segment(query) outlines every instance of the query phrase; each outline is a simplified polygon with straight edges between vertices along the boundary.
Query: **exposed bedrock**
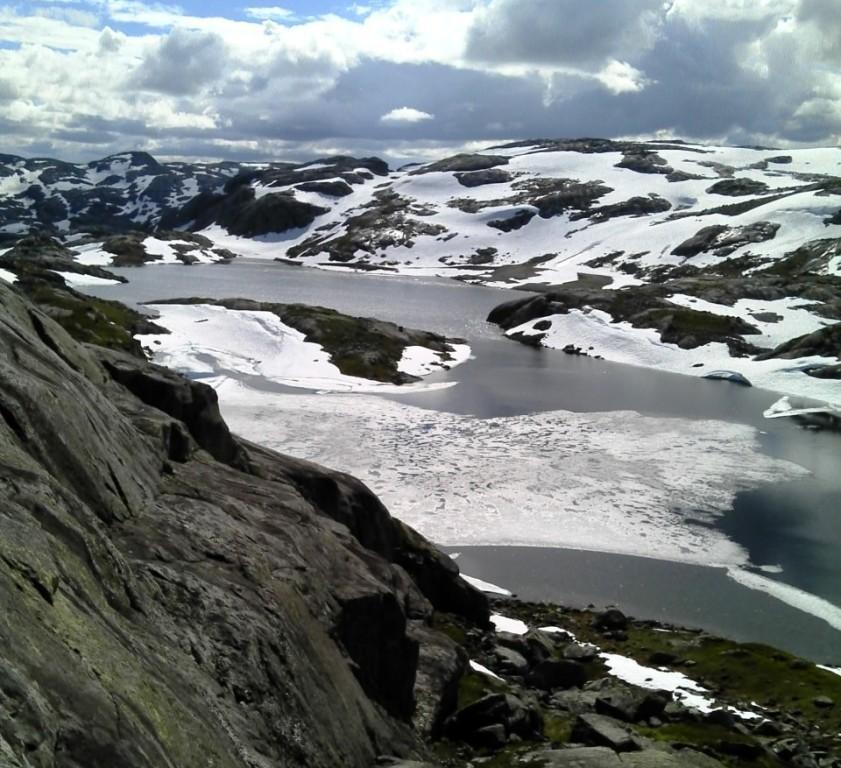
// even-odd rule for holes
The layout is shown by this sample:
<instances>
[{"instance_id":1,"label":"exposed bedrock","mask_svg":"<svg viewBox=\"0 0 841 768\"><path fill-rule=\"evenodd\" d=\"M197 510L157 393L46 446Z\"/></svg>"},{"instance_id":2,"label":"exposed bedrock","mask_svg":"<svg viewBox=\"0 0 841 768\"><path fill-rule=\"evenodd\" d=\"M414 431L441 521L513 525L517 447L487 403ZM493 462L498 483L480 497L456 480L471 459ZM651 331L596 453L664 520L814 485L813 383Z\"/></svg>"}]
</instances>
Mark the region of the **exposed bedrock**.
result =
<instances>
[{"instance_id":1,"label":"exposed bedrock","mask_svg":"<svg viewBox=\"0 0 841 768\"><path fill-rule=\"evenodd\" d=\"M0 764L70 768L108 766L370 766L378 754L422 757L421 739L410 721L422 709L429 730L450 711L453 680L462 675L465 659L430 627L433 607L460 613L487 625L487 600L458 577L456 566L417 534L391 518L377 498L356 479L239 441L223 426L212 391L136 358L81 344L15 290L0 283L0 602Z\"/></svg>"}]
</instances>

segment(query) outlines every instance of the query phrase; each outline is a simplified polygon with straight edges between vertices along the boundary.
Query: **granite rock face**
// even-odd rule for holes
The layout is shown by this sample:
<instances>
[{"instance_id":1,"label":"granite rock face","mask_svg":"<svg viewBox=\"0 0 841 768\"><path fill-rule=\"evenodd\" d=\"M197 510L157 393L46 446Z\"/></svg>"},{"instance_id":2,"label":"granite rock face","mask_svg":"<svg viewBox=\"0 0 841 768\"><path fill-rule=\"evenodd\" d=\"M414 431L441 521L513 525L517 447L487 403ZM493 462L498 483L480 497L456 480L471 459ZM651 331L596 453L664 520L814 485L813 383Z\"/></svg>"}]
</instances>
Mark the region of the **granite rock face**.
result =
<instances>
[{"instance_id":1,"label":"granite rock face","mask_svg":"<svg viewBox=\"0 0 841 768\"><path fill-rule=\"evenodd\" d=\"M174 766L369 766L380 753L422 759L421 741L411 725L416 699L422 700L427 723L446 714L435 697L451 696L449 677L459 674L460 664L429 626L433 605L444 602L487 622L487 603L459 578L453 565L418 535L394 521L376 498L357 480L241 442L226 431L211 391L132 357L77 343L56 323L12 289L0 284L0 643L0 764L23 767Z\"/></svg>"}]
</instances>

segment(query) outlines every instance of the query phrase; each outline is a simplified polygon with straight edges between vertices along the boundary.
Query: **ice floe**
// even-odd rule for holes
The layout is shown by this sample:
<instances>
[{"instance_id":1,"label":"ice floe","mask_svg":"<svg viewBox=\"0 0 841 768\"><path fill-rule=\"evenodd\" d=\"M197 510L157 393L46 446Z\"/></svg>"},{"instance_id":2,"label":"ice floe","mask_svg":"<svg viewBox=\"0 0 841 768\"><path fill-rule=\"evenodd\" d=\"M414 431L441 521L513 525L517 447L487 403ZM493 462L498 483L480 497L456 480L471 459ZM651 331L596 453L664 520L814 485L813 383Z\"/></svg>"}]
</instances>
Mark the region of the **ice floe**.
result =
<instances>
[{"instance_id":1,"label":"ice floe","mask_svg":"<svg viewBox=\"0 0 841 768\"><path fill-rule=\"evenodd\" d=\"M269 447L357 475L382 497L391 512L442 546L512 545L578 548L704 564L741 565L747 561L746 553L710 523L730 509L737 492L806 475L806 469L762 454L754 428L718 421L651 417L623 411L589 414L558 411L488 419L438 412L362 394L298 395L259 391L231 378L216 380L223 414L234 431Z\"/></svg>"},{"instance_id":2,"label":"ice floe","mask_svg":"<svg viewBox=\"0 0 841 768\"><path fill-rule=\"evenodd\" d=\"M841 608L820 597L799 589L795 587L742 568L728 568L727 573L728 577L747 588L763 592L797 609L820 618L835 629L841 631Z\"/></svg>"}]
</instances>

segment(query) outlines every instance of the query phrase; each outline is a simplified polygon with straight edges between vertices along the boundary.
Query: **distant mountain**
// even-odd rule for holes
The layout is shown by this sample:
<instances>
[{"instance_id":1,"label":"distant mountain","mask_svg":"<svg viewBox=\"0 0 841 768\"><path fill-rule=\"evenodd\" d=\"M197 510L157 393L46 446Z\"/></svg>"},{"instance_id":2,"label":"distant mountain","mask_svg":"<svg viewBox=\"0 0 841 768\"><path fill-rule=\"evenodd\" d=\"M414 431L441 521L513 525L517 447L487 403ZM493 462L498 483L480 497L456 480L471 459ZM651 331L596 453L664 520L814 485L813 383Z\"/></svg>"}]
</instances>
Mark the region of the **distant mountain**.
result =
<instances>
[{"instance_id":1,"label":"distant mountain","mask_svg":"<svg viewBox=\"0 0 841 768\"><path fill-rule=\"evenodd\" d=\"M714 363L773 389L827 398L827 385L814 380L841 376L834 324L841 319L841 148L781 150L702 146L677 141L621 142L600 139L540 140L513 143L392 172L381 160L331 157L304 164L162 164L142 152L118 155L85 165L0 156L0 235L17 238L35 228L62 237L77 262L102 268L132 264L229 260L237 255L282 260L308 265L439 275L503 287L527 288L544 293L542 300L493 315L512 337L524 341L687 373L708 373ZM791 389L781 369L757 357L785 355L792 370L811 374L812 382ZM766 364L745 366L739 360Z\"/></svg>"}]
</instances>

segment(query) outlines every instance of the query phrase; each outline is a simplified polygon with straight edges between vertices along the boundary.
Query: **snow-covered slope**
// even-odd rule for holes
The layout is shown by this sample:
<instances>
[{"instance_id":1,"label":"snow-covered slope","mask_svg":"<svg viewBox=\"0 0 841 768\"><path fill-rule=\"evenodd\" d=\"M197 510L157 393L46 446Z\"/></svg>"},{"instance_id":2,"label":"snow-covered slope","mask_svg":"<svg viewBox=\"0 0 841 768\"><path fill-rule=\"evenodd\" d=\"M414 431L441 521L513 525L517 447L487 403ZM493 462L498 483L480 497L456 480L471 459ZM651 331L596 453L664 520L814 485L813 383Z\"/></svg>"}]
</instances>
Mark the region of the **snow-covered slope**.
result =
<instances>
[{"instance_id":1,"label":"snow-covered slope","mask_svg":"<svg viewBox=\"0 0 841 768\"><path fill-rule=\"evenodd\" d=\"M473 156L463 156L394 174L369 199L349 200L317 218L305 231L290 232L265 255L284 256L312 264L363 264L401 270L453 274L510 285L529 283L557 283L575 279L579 270L612 276L615 286L647 279L647 273L664 266L705 266L748 255L757 257L755 268L814 240L841 238L841 149L793 150L782 156L779 151L670 144L638 144L580 141L493 148ZM828 248L823 271L838 274L841 270L841 247ZM529 270L497 269L532 262ZM692 241L703 229L713 227L698 241Z\"/></svg>"},{"instance_id":2,"label":"snow-covered slope","mask_svg":"<svg viewBox=\"0 0 841 768\"><path fill-rule=\"evenodd\" d=\"M516 308L496 319L510 335L523 341L699 375L721 368L782 392L838 400L841 350L837 323L841 318L841 148L785 150L704 146L674 141L639 143L584 139L526 141L391 172L380 160L333 157L302 164L161 164L142 152L119 155L84 166L0 156L0 235L20 233L36 225L63 235L80 261L100 266L226 260L238 255L282 260L329 269L371 269L453 277L467 281L544 292L543 305ZM91 228L103 228L110 238L88 235Z\"/></svg>"}]
</instances>

